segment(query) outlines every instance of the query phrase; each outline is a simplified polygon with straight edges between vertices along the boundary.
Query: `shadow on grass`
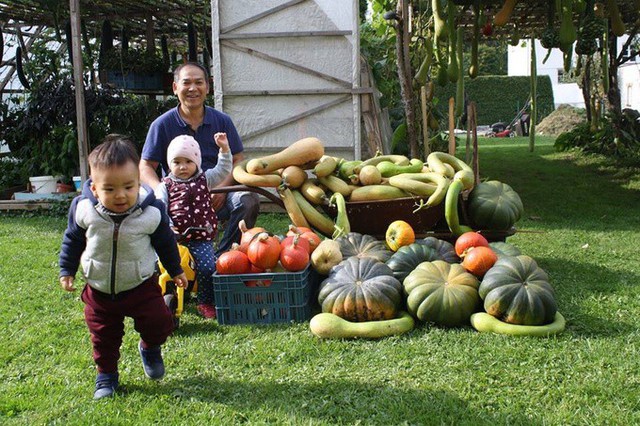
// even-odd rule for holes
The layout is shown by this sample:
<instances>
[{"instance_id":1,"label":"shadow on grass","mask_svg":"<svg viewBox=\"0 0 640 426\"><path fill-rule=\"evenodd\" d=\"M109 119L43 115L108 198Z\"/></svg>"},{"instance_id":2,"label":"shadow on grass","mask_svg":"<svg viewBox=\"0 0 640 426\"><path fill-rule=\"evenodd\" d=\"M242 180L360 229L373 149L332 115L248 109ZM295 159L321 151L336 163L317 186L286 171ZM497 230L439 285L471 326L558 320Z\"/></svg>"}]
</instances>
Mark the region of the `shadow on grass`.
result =
<instances>
[{"instance_id":1,"label":"shadow on grass","mask_svg":"<svg viewBox=\"0 0 640 426\"><path fill-rule=\"evenodd\" d=\"M544 227L564 226L568 223L575 229L592 229L639 230L640 222L637 212L640 207L640 191L623 188L620 180L613 173L603 172L595 165L580 165L575 163L570 155L557 157L549 155L555 152L551 146L544 146L530 154L525 146L507 146L499 148L491 147L481 151L480 173L483 179L499 180L509 184L521 196L525 209L525 217L535 217L540 220L539 224Z\"/></svg>"},{"instance_id":2,"label":"shadow on grass","mask_svg":"<svg viewBox=\"0 0 640 426\"><path fill-rule=\"evenodd\" d=\"M181 398L222 404L234 411L232 418L215 420L222 423L257 422L268 424L282 420L284 414L293 424L305 424L315 420L329 424L506 424L525 424L532 425L543 424L542 418L538 421L512 413L491 412L472 407L464 400L450 392L436 389L411 390L390 386L343 379L325 380L313 383L298 383L251 382L246 380L219 380L211 376L202 376L197 378L177 379L165 379L156 386L126 385L126 392L138 392L160 396L173 395L178 405ZM375 371L370 375L375 378Z\"/></svg>"},{"instance_id":3,"label":"shadow on grass","mask_svg":"<svg viewBox=\"0 0 640 426\"><path fill-rule=\"evenodd\" d=\"M546 271L553 271L551 283L556 293L556 298L561 312L567 320L567 327L572 333L582 336L614 336L630 334L636 334L638 329L637 322L632 316L637 309L637 305L629 306L623 302L626 297L637 302L637 285L640 281L640 274L611 269L596 265L553 258L542 258L538 261ZM615 313L619 313L621 318L628 318L628 321L622 320L611 320ZM602 317L598 317L597 313L602 313ZM628 310L629 316L623 313Z\"/></svg>"}]
</instances>

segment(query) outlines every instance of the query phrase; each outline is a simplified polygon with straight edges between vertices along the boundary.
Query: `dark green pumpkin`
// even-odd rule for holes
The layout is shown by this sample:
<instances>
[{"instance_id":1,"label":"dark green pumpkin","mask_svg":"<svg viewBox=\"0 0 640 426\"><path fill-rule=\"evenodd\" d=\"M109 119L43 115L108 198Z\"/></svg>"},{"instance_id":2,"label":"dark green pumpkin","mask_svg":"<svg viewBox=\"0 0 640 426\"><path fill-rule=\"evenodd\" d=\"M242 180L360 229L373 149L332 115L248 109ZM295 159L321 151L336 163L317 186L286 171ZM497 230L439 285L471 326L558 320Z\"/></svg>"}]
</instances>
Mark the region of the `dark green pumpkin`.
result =
<instances>
[{"instance_id":1,"label":"dark green pumpkin","mask_svg":"<svg viewBox=\"0 0 640 426\"><path fill-rule=\"evenodd\" d=\"M503 256L517 256L522 254L519 248L507 242L498 241L496 242L490 242L489 245L497 255L499 258Z\"/></svg>"},{"instance_id":2,"label":"dark green pumpkin","mask_svg":"<svg viewBox=\"0 0 640 426\"><path fill-rule=\"evenodd\" d=\"M392 253L387 247L385 242L378 240L372 236L355 232L351 232L346 235L340 237L336 239L339 244L344 259L354 256L361 258L367 257L371 257L381 262L385 262L391 257Z\"/></svg>"},{"instance_id":3,"label":"dark green pumpkin","mask_svg":"<svg viewBox=\"0 0 640 426\"><path fill-rule=\"evenodd\" d=\"M450 242L433 237L427 237L421 240L416 240L416 243L422 244L431 247L436 250L439 256L439 259L449 263L459 263L460 259L456 254L454 246Z\"/></svg>"},{"instance_id":4,"label":"dark green pumpkin","mask_svg":"<svg viewBox=\"0 0 640 426\"><path fill-rule=\"evenodd\" d=\"M484 308L487 313L507 323L523 325L544 325L553 322L557 308L554 292L549 282L547 273L537 265L534 259L525 255L501 257L485 275L480 285L479 292L480 296L484 301Z\"/></svg>"},{"instance_id":5,"label":"dark green pumpkin","mask_svg":"<svg viewBox=\"0 0 640 426\"><path fill-rule=\"evenodd\" d=\"M392 269L394 277L395 277L401 282L421 263L426 261L441 260L441 256L437 253L435 249L427 245L416 243L414 243L409 245L399 248L386 263Z\"/></svg>"},{"instance_id":6,"label":"dark green pumpkin","mask_svg":"<svg viewBox=\"0 0 640 426\"><path fill-rule=\"evenodd\" d=\"M524 209L520 196L507 184L493 180L478 184L471 192L468 199L467 210L475 229L486 230L508 230L519 220L523 213Z\"/></svg>"},{"instance_id":7,"label":"dark green pumpkin","mask_svg":"<svg viewBox=\"0 0 640 426\"><path fill-rule=\"evenodd\" d=\"M457 326L469 323L470 316L480 308L480 298L478 294L478 279L470 273L466 272L460 264L450 264L441 260L430 262L423 262L405 278L403 285L407 298L407 310L420 321L433 323L444 326Z\"/></svg>"},{"instance_id":8,"label":"dark green pumpkin","mask_svg":"<svg viewBox=\"0 0 640 426\"><path fill-rule=\"evenodd\" d=\"M370 257L362 257L352 256L343 261L332 269L329 275L320 285L318 300L323 312L333 313L348 321L357 322L381 320L386 320L395 318L403 301L403 291L402 284L395 278L389 266Z\"/></svg>"}]
</instances>

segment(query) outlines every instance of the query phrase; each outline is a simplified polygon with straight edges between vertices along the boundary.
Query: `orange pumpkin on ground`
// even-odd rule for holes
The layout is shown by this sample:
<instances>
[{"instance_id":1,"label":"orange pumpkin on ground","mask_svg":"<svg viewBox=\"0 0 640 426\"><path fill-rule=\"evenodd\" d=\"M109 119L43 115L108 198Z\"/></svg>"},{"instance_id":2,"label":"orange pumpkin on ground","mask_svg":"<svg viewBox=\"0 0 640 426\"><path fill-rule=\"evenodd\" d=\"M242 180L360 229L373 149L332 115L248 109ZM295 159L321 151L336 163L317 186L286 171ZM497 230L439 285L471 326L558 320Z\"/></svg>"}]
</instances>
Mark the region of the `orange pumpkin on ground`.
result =
<instances>
[{"instance_id":1,"label":"orange pumpkin on ground","mask_svg":"<svg viewBox=\"0 0 640 426\"><path fill-rule=\"evenodd\" d=\"M462 266L470 273L477 277L483 277L488 270L494 265L498 258L496 253L491 248L482 246L478 246L469 249L466 253L462 262Z\"/></svg>"},{"instance_id":2,"label":"orange pumpkin on ground","mask_svg":"<svg viewBox=\"0 0 640 426\"><path fill-rule=\"evenodd\" d=\"M489 247L489 243L487 239L482 235L476 232L465 232L458 237L455 242L455 249L456 253L459 257L463 258L470 249L474 247L481 247L479 246Z\"/></svg>"},{"instance_id":3,"label":"orange pumpkin on ground","mask_svg":"<svg viewBox=\"0 0 640 426\"><path fill-rule=\"evenodd\" d=\"M395 252L401 247L415 243L415 234L410 224L402 220L398 220L391 223L387 229L385 236L386 242L390 249Z\"/></svg>"}]
</instances>

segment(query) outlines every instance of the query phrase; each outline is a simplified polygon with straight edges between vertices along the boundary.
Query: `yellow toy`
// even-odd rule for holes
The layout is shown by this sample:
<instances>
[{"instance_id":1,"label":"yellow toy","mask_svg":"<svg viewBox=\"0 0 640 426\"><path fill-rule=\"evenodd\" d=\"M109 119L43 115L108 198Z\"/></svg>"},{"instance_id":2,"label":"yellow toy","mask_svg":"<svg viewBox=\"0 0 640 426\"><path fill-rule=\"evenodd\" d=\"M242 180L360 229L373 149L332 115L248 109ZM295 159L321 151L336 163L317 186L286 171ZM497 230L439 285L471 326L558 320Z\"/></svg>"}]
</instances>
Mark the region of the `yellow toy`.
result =
<instances>
[{"instance_id":1,"label":"yellow toy","mask_svg":"<svg viewBox=\"0 0 640 426\"><path fill-rule=\"evenodd\" d=\"M174 322L178 329L180 317L184 308L184 293L185 289L174 285L169 274L159 260L158 265L161 273L158 282L161 287L163 296L166 304L174 315ZM179 255L181 260L181 266L189 282L187 290L193 293L197 292L197 286L195 269L195 263L193 258L187 247L178 244Z\"/></svg>"}]
</instances>

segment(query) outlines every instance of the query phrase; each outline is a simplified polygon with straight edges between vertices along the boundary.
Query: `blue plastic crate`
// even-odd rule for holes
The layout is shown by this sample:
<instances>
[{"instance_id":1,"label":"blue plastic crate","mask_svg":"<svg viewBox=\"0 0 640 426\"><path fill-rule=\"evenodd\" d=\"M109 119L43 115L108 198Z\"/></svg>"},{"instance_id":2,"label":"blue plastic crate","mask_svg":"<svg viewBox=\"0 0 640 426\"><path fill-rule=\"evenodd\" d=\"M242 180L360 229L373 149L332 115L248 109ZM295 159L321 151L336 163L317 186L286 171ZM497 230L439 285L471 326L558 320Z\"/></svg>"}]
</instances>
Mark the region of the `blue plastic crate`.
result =
<instances>
[{"instance_id":1,"label":"blue plastic crate","mask_svg":"<svg viewBox=\"0 0 640 426\"><path fill-rule=\"evenodd\" d=\"M222 275L215 273L213 277L217 319L219 324L223 325L242 324L267 324L289 322L293 321L301 322L311 318L311 305L315 281L309 265L305 270L299 272ZM250 286L252 282L261 282L256 286ZM269 281L272 282L267 286L260 286Z\"/></svg>"}]
</instances>

